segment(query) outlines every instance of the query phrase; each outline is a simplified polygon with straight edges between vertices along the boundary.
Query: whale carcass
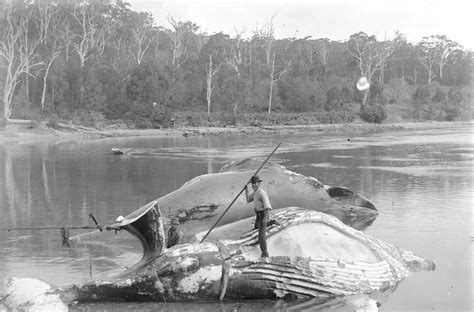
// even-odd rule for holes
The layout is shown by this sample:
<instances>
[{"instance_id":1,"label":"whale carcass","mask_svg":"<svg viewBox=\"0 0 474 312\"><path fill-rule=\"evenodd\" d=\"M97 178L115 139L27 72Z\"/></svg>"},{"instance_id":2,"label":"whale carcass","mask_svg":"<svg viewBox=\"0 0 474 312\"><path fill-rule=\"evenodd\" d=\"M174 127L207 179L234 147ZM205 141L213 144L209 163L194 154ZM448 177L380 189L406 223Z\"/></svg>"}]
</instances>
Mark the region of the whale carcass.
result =
<instances>
[{"instance_id":1,"label":"whale carcass","mask_svg":"<svg viewBox=\"0 0 474 312\"><path fill-rule=\"evenodd\" d=\"M181 226L186 238L192 237L195 233L209 229L219 218L234 198L248 181L260 163L254 159L245 159L225 165L219 172L195 177L176 190L157 199L159 205L165 217L178 217L181 222ZM358 229L363 229L375 219L378 213L375 207L370 201L346 188L325 186L314 177L309 177L293 172L274 162L268 162L259 174L263 181L261 186L269 195L271 203L274 209L293 206L316 210L333 215L346 224ZM252 206L247 203L244 196L240 196L220 221L218 225L222 225L246 218L254 215Z\"/></svg>"},{"instance_id":2,"label":"whale carcass","mask_svg":"<svg viewBox=\"0 0 474 312\"><path fill-rule=\"evenodd\" d=\"M211 239L203 243L191 243L175 246L169 249L164 249L163 219L156 201L146 206L140 215L114 223L111 227L123 229L138 237L143 244L144 252L143 258L134 266L113 279L57 288L47 291L46 296L59 297L66 304L77 302L121 300L158 301L196 301L224 299L301 298L318 298L325 301L340 296L351 296L361 294L375 294L392 289L412 271L421 270L434 270L435 263L365 234L346 225L334 217L317 211L296 207L285 208L274 212L275 223L268 227L267 241L270 258L263 260L259 259L260 252L257 240L257 230L252 230L252 219L248 218L216 229L216 233L232 233L246 224L248 231L228 239ZM9 280L9 294L6 299L6 304L15 299L15 294L20 293L21 280Z\"/></svg>"}]
</instances>

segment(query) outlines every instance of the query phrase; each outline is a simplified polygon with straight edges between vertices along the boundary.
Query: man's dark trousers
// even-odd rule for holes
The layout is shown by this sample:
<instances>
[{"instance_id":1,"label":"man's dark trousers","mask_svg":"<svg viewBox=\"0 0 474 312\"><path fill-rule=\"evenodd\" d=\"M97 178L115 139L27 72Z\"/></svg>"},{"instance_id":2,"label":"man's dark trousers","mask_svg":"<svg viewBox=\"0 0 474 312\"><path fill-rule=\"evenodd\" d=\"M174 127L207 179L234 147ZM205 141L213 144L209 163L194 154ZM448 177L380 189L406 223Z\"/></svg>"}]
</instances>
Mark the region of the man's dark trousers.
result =
<instances>
[{"instance_id":1,"label":"man's dark trousers","mask_svg":"<svg viewBox=\"0 0 474 312\"><path fill-rule=\"evenodd\" d=\"M268 253L267 248L266 238L267 224L269 217L269 209L265 209L264 211L260 211L256 212L256 218L254 226L255 229L259 228L259 233L258 237L261 251L262 251L262 257L269 257Z\"/></svg>"}]
</instances>

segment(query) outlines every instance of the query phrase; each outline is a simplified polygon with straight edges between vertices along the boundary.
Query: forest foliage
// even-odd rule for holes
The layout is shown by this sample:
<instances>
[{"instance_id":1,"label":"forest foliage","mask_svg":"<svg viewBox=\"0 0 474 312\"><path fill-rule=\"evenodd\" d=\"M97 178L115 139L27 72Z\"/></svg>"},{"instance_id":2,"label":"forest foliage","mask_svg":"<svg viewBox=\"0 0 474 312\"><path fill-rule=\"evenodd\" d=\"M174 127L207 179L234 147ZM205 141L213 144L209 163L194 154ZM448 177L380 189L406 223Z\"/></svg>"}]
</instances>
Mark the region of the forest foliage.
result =
<instances>
[{"instance_id":1,"label":"forest foliage","mask_svg":"<svg viewBox=\"0 0 474 312\"><path fill-rule=\"evenodd\" d=\"M472 51L465 50L460 44L442 35L429 35L416 44L408 42L402 33L395 33L392 39L379 40L374 36L359 31L343 42L322 38L292 38L276 39L274 33L275 22L273 17L261 27L251 31L236 31L232 34L219 33L207 34L195 23L169 17L167 25L157 25L150 13L132 11L127 3L120 0L62 1L37 0L0 2L0 84L2 99L0 106L0 128L10 118L73 122L97 127L111 120L142 128L169 127L171 119L183 125L225 125L243 123L334 123L351 121L358 117L370 122L382 122L395 113L405 120L452 120L472 118L471 80L472 76ZM356 82L362 76L367 77L371 85L368 92L357 91ZM248 116L260 116L260 121Z\"/></svg>"}]
</instances>

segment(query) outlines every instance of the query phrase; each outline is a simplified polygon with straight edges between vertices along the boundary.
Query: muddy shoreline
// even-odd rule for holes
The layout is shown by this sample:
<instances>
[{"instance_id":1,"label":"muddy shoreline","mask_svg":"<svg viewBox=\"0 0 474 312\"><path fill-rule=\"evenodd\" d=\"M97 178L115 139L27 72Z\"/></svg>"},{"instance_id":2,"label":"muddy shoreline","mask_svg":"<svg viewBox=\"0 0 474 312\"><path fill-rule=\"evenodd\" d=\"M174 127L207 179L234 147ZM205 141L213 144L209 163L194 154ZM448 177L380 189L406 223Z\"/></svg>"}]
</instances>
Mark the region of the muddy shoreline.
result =
<instances>
[{"instance_id":1,"label":"muddy shoreline","mask_svg":"<svg viewBox=\"0 0 474 312\"><path fill-rule=\"evenodd\" d=\"M474 122L416 122L396 123L374 124L363 123L329 124L289 126L253 127L193 127L169 129L119 129L112 127L100 130L92 129L55 129L44 126L38 126L32 129L29 125L21 124L8 124L6 129L0 132L0 145L11 144L30 144L42 142L58 143L63 142L80 142L86 140L97 140L105 138L140 137L197 137L231 135L245 135L268 134L282 135L286 134L307 133L324 134L324 135L376 133L447 128L462 126L473 126Z\"/></svg>"}]
</instances>

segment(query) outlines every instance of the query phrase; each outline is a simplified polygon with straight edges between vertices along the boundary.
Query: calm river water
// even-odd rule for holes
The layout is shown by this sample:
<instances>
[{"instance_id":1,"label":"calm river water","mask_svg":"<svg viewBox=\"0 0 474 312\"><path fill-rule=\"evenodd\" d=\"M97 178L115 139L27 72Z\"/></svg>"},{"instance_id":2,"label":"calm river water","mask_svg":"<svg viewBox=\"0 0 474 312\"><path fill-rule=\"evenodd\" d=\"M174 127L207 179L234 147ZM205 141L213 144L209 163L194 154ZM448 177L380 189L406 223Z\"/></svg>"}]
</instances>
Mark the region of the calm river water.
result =
<instances>
[{"instance_id":1,"label":"calm river water","mask_svg":"<svg viewBox=\"0 0 474 312\"><path fill-rule=\"evenodd\" d=\"M101 222L113 221L118 215L125 215L146 203L177 188L194 176L217 171L225 162L251 156L265 158L278 143L283 143L273 158L291 170L318 178L324 184L351 188L369 198L379 209L380 215L364 232L436 261L436 271L414 273L401 283L395 291L381 302L380 311L471 311L473 303L472 252L474 157L473 126L459 125L435 130L407 131L350 136L330 136L314 133L273 136L154 138L131 138L57 144L11 144L0 146L0 228L76 225L88 225L90 211ZM86 235L70 249L61 246L60 230L24 231L2 231L0 235L0 294L5 290L4 279L8 276L39 278L58 286L111 276L136 262L141 256L141 246L129 234L97 233ZM269 301L189 304L180 303L106 304L82 305L72 308L83 311L173 310L232 311L257 310L298 310L298 305ZM111 153L111 147L132 148L130 155L117 156ZM72 231L71 235L85 232Z\"/></svg>"}]
</instances>

